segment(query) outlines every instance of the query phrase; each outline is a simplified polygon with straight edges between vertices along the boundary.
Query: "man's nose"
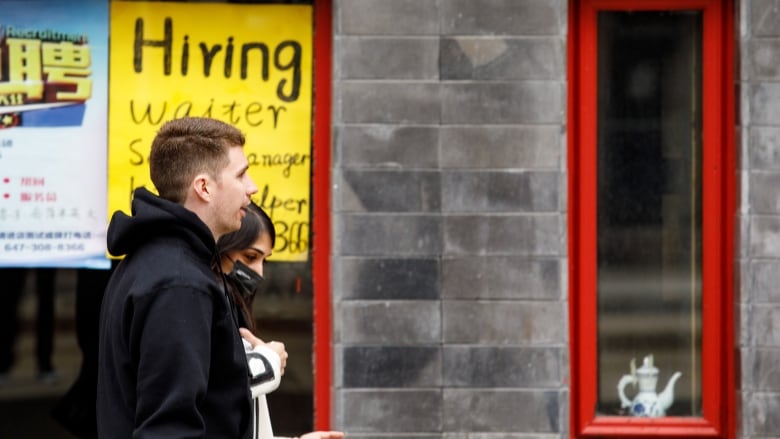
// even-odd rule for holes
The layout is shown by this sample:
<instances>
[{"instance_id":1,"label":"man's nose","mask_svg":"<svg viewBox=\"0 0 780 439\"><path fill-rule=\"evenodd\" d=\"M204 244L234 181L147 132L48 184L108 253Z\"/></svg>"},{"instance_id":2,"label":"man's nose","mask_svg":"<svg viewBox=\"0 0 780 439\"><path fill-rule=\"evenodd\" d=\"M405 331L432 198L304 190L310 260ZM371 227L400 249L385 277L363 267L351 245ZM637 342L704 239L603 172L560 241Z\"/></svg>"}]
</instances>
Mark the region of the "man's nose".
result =
<instances>
[{"instance_id":1,"label":"man's nose","mask_svg":"<svg viewBox=\"0 0 780 439\"><path fill-rule=\"evenodd\" d=\"M248 181L247 192L250 195L257 193L259 189L258 188L251 177L248 177Z\"/></svg>"}]
</instances>

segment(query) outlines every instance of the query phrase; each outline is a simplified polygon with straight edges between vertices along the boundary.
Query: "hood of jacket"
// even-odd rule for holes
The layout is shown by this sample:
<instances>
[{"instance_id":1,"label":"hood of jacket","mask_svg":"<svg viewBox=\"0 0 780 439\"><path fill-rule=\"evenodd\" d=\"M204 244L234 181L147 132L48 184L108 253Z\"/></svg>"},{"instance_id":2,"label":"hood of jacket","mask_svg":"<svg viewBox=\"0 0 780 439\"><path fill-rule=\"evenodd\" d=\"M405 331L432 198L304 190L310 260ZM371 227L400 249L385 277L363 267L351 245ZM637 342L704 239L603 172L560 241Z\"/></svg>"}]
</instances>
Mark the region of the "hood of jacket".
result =
<instances>
[{"instance_id":1,"label":"hood of jacket","mask_svg":"<svg viewBox=\"0 0 780 439\"><path fill-rule=\"evenodd\" d=\"M113 214L107 230L107 249L113 256L121 256L132 252L137 248L160 237L180 236L192 245L196 252L205 258L210 258L216 253L216 242L211 232L206 225L195 213L176 203L163 199L142 187L136 189L133 194L130 216L121 211L117 211Z\"/></svg>"}]
</instances>

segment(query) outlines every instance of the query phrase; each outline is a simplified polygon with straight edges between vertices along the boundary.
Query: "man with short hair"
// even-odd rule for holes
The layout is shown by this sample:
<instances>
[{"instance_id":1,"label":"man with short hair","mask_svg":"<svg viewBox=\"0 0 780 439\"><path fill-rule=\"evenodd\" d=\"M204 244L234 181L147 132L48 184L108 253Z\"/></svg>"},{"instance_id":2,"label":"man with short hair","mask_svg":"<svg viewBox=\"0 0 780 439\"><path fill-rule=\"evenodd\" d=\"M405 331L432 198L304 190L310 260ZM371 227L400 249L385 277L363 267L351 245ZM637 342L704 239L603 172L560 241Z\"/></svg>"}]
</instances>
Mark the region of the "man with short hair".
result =
<instances>
[{"instance_id":1,"label":"man with short hair","mask_svg":"<svg viewBox=\"0 0 780 439\"><path fill-rule=\"evenodd\" d=\"M232 304L211 269L219 262L215 243L221 235L239 229L251 196L258 189L247 173L248 161L242 149L246 139L235 127L213 119L187 117L166 122L153 140L149 161L151 179L159 194L155 195L141 187L134 191L131 216L115 211L108 228L108 249L111 254L124 257L109 280L101 309L97 409L98 436L106 439L139 438L243 438L248 434L251 407L246 359Z\"/></svg>"}]
</instances>

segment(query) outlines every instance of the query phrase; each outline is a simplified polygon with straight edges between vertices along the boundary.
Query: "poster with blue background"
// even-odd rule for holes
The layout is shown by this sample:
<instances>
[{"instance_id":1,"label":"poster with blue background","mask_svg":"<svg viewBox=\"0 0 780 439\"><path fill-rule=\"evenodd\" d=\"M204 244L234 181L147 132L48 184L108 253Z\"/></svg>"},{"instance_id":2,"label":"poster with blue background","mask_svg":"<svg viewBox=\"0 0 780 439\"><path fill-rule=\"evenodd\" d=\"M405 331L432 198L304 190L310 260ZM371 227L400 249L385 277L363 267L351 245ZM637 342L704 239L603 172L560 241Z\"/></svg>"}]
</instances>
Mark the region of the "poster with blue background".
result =
<instances>
[{"instance_id":1,"label":"poster with blue background","mask_svg":"<svg viewBox=\"0 0 780 439\"><path fill-rule=\"evenodd\" d=\"M106 180L109 4L107 0L0 0L0 152L0 266L109 268L105 247L107 184Z\"/></svg>"}]
</instances>

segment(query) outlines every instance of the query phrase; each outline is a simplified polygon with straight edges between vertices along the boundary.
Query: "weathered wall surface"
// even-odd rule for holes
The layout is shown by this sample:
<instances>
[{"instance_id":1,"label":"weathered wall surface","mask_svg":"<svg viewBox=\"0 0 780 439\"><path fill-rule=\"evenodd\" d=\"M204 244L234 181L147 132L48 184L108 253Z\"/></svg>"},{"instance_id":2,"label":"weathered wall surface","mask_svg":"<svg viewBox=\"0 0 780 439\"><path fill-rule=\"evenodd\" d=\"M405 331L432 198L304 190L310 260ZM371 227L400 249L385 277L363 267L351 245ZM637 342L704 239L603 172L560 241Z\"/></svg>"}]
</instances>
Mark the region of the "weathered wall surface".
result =
<instances>
[{"instance_id":1,"label":"weathered wall surface","mask_svg":"<svg viewBox=\"0 0 780 439\"><path fill-rule=\"evenodd\" d=\"M565 438L568 431L566 257L566 0L334 0L333 275L335 389L333 407L335 427L348 431L352 439L388 437L443 438L510 438Z\"/></svg>"},{"instance_id":2,"label":"weathered wall surface","mask_svg":"<svg viewBox=\"0 0 780 439\"><path fill-rule=\"evenodd\" d=\"M741 323L737 330L742 362L741 379L742 412L740 422L741 436L747 438L780 437L780 374L777 369L780 362L780 231L780 103L780 0L741 0L739 30L739 53L740 131L737 144L740 152L740 181L742 187L740 205L739 267L742 271L738 294Z\"/></svg>"}]
</instances>

